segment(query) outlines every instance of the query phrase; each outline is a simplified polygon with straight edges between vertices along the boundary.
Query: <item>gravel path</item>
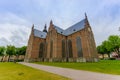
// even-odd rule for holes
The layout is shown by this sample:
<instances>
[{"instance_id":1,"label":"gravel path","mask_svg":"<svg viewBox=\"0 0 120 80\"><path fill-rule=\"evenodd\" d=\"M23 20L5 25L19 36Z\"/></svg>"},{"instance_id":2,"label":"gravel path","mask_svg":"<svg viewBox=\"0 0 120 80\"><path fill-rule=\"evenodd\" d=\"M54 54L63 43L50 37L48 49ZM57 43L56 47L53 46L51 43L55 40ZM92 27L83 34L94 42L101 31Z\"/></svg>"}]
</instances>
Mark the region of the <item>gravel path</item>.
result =
<instances>
[{"instance_id":1,"label":"gravel path","mask_svg":"<svg viewBox=\"0 0 120 80\"><path fill-rule=\"evenodd\" d=\"M78 70L71 69L65 68L61 68L57 67L47 66L37 64L22 62L18 62L21 64L32 67L33 68L34 68L46 71L52 73L64 76L72 79L73 80L120 80L120 76L116 75L112 75L99 73L86 71Z\"/></svg>"}]
</instances>

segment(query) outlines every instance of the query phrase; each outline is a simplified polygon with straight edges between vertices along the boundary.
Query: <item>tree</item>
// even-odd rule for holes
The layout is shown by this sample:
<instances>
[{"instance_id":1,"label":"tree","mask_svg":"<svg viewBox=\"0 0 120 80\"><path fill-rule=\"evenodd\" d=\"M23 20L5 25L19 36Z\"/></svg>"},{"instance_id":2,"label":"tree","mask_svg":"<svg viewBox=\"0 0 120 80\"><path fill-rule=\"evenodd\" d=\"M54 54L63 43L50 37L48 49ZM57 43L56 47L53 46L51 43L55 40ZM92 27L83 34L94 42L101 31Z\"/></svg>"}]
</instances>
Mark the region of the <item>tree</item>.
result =
<instances>
[{"instance_id":1,"label":"tree","mask_svg":"<svg viewBox=\"0 0 120 80\"><path fill-rule=\"evenodd\" d=\"M112 46L110 46L110 42L105 40L106 41L103 41L101 45L97 47L97 49L98 53L102 54L102 55L104 59L104 54L107 54L110 59L110 54L112 50Z\"/></svg>"},{"instance_id":2,"label":"tree","mask_svg":"<svg viewBox=\"0 0 120 80\"><path fill-rule=\"evenodd\" d=\"M20 52L19 55L25 55L26 51L26 48L28 47L24 46L20 48Z\"/></svg>"},{"instance_id":3,"label":"tree","mask_svg":"<svg viewBox=\"0 0 120 80\"><path fill-rule=\"evenodd\" d=\"M110 42L105 40L106 41L102 42L102 47L103 45L104 51L107 55L108 54L109 59L110 57L110 53L112 52L113 48L114 47L112 47Z\"/></svg>"},{"instance_id":4,"label":"tree","mask_svg":"<svg viewBox=\"0 0 120 80\"><path fill-rule=\"evenodd\" d=\"M120 52L119 50L120 49L120 37L116 35L111 35L108 39L109 42L110 42L110 46L112 46L112 51L116 52L119 55ZM119 57L120 57L120 56Z\"/></svg>"},{"instance_id":5,"label":"tree","mask_svg":"<svg viewBox=\"0 0 120 80\"><path fill-rule=\"evenodd\" d=\"M98 48L97 49L98 53L102 55L102 56L104 60L104 56L105 52L103 46L104 45L100 45L96 47Z\"/></svg>"},{"instance_id":6,"label":"tree","mask_svg":"<svg viewBox=\"0 0 120 80\"><path fill-rule=\"evenodd\" d=\"M3 59L5 50L5 47L0 47L0 56L2 56L1 61L2 63Z\"/></svg>"},{"instance_id":7,"label":"tree","mask_svg":"<svg viewBox=\"0 0 120 80\"><path fill-rule=\"evenodd\" d=\"M20 55L25 55L26 51L27 46L26 48L26 46L22 46L24 47L16 48L16 53L17 59L17 61Z\"/></svg>"},{"instance_id":8,"label":"tree","mask_svg":"<svg viewBox=\"0 0 120 80\"><path fill-rule=\"evenodd\" d=\"M16 48L16 54L19 55L25 55L26 51L27 46L26 48L26 46L22 46L24 47Z\"/></svg>"},{"instance_id":9,"label":"tree","mask_svg":"<svg viewBox=\"0 0 120 80\"><path fill-rule=\"evenodd\" d=\"M119 56L120 58L120 53L119 48L120 50L120 37L116 35L113 35L109 36L108 40L103 41L101 45L97 47L98 52L102 54L104 53L108 54L109 59L110 57L110 53L112 52L116 52Z\"/></svg>"},{"instance_id":10,"label":"tree","mask_svg":"<svg viewBox=\"0 0 120 80\"><path fill-rule=\"evenodd\" d=\"M16 54L15 50L15 46L10 45L8 46L7 47L6 54L9 55L8 61L10 61L10 58L11 56Z\"/></svg>"}]
</instances>

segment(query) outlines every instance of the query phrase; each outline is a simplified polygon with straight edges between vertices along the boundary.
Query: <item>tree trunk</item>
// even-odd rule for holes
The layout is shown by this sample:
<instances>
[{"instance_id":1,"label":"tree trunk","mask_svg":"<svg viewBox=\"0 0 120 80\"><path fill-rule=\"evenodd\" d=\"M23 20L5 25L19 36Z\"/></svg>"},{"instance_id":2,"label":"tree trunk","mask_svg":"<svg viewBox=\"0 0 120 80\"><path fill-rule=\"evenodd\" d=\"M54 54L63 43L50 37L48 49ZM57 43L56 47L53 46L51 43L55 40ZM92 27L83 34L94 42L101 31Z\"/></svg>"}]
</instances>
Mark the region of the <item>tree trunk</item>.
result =
<instances>
[{"instance_id":1,"label":"tree trunk","mask_svg":"<svg viewBox=\"0 0 120 80\"><path fill-rule=\"evenodd\" d=\"M9 54L8 61L9 62L10 62L10 58L11 56Z\"/></svg>"},{"instance_id":2,"label":"tree trunk","mask_svg":"<svg viewBox=\"0 0 120 80\"><path fill-rule=\"evenodd\" d=\"M120 52L118 47L117 51L118 49L118 57L120 57Z\"/></svg>"},{"instance_id":3,"label":"tree trunk","mask_svg":"<svg viewBox=\"0 0 120 80\"><path fill-rule=\"evenodd\" d=\"M118 55L118 59L120 57L119 53L119 49L115 49L115 51Z\"/></svg>"},{"instance_id":4,"label":"tree trunk","mask_svg":"<svg viewBox=\"0 0 120 80\"><path fill-rule=\"evenodd\" d=\"M104 54L102 54L103 60L104 58Z\"/></svg>"},{"instance_id":5,"label":"tree trunk","mask_svg":"<svg viewBox=\"0 0 120 80\"><path fill-rule=\"evenodd\" d=\"M108 54L108 58L110 58L110 54Z\"/></svg>"},{"instance_id":6,"label":"tree trunk","mask_svg":"<svg viewBox=\"0 0 120 80\"><path fill-rule=\"evenodd\" d=\"M17 62L20 61L18 60L20 55L17 55Z\"/></svg>"},{"instance_id":7,"label":"tree trunk","mask_svg":"<svg viewBox=\"0 0 120 80\"><path fill-rule=\"evenodd\" d=\"M4 56L2 56L1 62L3 62L3 60Z\"/></svg>"}]
</instances>

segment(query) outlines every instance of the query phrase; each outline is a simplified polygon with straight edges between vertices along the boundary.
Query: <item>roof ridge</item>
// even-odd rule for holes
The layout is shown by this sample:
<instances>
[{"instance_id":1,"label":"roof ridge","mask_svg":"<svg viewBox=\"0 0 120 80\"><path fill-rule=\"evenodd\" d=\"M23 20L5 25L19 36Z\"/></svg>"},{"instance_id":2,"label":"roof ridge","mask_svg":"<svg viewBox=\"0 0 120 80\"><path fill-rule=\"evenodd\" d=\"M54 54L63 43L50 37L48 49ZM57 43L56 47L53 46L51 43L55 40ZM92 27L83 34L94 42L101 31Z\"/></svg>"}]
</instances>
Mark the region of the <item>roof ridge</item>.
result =
<instances>
[{"instance_id":1,"label":"roof ridge","mask_svg":"<svg viewBox=\"0 0 120 80\"><path fill-rule=\"evenodd\" d=\"M69 35L78 31L84 28L85 20L85 19L82 20L76 23L70 27L65 30L64 31L64 35L68 36Z\"/></svg>"},{"instance_id":2,"label":"roof ridge","mask_svg":"<svg viewBox=\"0 0 120 80\"><path fill-rule=\"evenodd\" d=\"M44 32L37 29L34 29L34 36L42 38L46 38L47 33Z\"/></svg>"},{"instance_id":3,"label":"roof ridge","mask_svg":"<svg viewBox=\"0 0 120 80\"><path fill-rule=\"evenodd\" d=\"M72 27L85 20L85 19L82 20L74 24L66 29L64 30L66 30Z\"/></svg>"}]
</instances>

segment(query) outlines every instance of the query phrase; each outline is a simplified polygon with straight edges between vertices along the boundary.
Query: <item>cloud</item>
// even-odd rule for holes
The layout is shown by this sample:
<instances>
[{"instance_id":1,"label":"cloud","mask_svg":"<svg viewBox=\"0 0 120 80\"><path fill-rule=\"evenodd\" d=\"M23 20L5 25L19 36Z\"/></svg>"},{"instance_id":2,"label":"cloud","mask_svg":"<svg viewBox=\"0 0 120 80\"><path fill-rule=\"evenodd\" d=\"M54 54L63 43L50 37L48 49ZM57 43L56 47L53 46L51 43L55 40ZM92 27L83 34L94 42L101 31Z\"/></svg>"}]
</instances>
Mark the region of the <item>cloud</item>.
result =
<instances>
[{"instance_id":1,"label":"cloud","mask_svg":"<svg viewBox=\"0 0 120 80\"><path fill-rule=\"evenodd\" d=\"M8 40L6 38L2 37L0 39L0 46L10 45L8 44L10 44Z\"/></svg>"},{"instance_id":2,"label":"cloud","mask_svg":"<svg viewBox=\"0 0 120 80\"><path fill-rule=\"evenodd\" d=\"M26 19L20 18L20 17L15 15L11 13L10 14L6 14L2 16L1 14L0 18L5 18L1 20L3 21L1 22L0 23L0 46L1 46L5 45L4 46L12 44L10 45L16 45L14 46L18 47L22 46L27 45L28 37L29 39L30 29L30 25L29 21L25 20Z\"/></svg>"},{"instance_id":3,"label":"cloud","mask_svg":"<svg viewBox=\"0 0 120 80\"><path fill-rule=\"evenodd\" d=\"M76 23L83 19L84 19L84 13L87 12L88 18L95 36L95 38L97 45L101 44L101 42L108 38L109 35L118 34L119 34L118 28L120 24L120 15L119 17L120 11L120 0L69 0L71 1L67 0L16 0L18 1L13 0L9 1L10 0L1 0L0 3L0 40L2 43L0 43L0 45L3 43L5 44L5 42L7 43L16 44L14 45L19 46L26 45L27 43L28 37L30 33L30 29L32 24L34 23L35 24L37 29L42 30L45 23L47 23L47 25L49 25L49 21L52 19L54 24L64 29L65 29Z\"/></svg>"}]
</instances>

